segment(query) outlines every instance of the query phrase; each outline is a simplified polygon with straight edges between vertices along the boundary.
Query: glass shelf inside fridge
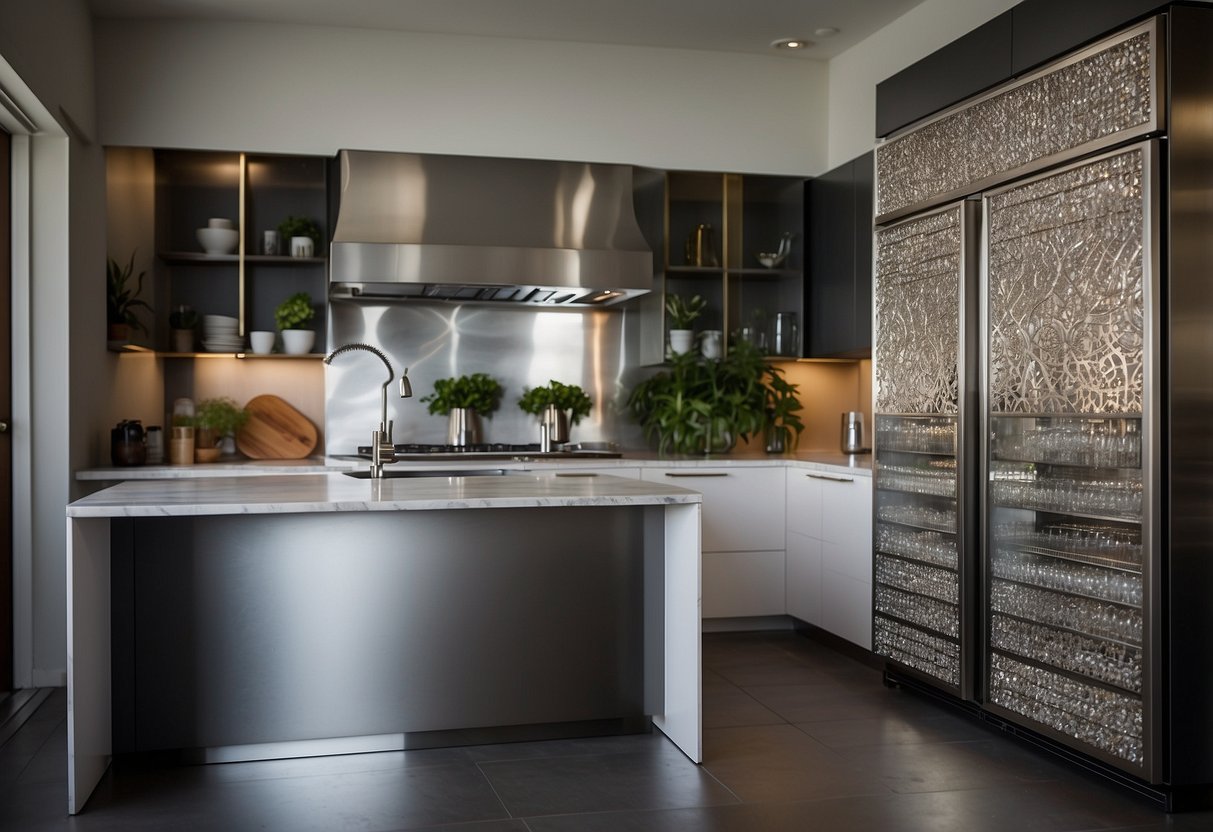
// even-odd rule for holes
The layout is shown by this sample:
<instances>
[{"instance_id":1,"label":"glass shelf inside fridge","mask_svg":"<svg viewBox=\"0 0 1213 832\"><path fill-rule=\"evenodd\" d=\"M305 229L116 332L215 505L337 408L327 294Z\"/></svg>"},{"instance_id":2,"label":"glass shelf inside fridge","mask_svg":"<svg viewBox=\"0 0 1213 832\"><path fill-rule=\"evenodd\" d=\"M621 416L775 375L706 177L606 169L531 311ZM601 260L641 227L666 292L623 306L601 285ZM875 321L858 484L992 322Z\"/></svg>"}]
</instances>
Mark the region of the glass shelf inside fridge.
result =
<instances>
[{"instance_id":1,"label":"glass shelf inside fridge","mask_svg":"<svg viewBox=\"0 0 1213 832\"><path fill-rule=\"evenodd\" d=\"M1144 763L1143 729L1146 622L1145 567L1149 553L1143 548L1144 498L1140 417L1135 416L1027 415L991 414L987 493L987 563L988 702L1025 717L1043 727L1086 744L1096 754L1136 767Z\"/></svg>"},{"instance_id":2,"label":"glass shelf inside fridge","mask_svg":"<svg viewBox=\"0 0 1213 832\"><path fill-rule=\"evenodd\" d=\"M957 420L955 416L878 414L876 421L874 560L874 652L957 690L961 684L961 593L958 513Z\"/></svg>"}]
</instances>

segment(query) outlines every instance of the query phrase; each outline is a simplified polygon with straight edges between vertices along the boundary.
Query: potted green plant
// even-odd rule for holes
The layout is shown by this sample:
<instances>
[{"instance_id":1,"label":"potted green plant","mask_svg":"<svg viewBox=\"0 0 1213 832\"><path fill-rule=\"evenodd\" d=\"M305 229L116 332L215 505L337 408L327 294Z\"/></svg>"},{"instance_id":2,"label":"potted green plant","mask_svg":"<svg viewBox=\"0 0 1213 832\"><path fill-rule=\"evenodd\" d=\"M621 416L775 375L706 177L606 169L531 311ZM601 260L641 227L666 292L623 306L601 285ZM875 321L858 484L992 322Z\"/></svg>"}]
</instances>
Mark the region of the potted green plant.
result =
<instances>
[{"instance_id":1,"label":"potted green plant","mask_svg":"<svg viewBox=\"0 0 1213 832\"><path fill-rule=\"evenodd\" d=\"M152 311L151 307L139 297L141 293L146 272L142 271L136 276L134 286L129 285L133 274L135 252L133 251L125 267L112 258L107 259L107 320L108 330L107 337L109 341L124 342L128 340L132 329L147 332L146 327L136 314L136 310L140 308Z\"/></svg>"},{"instance_id":2,"label":"potted green plant","mask_svg":"<svg viewBox=\"0 0 1213 832\"><path fill-rule=\"evenodd\" d=\"M804 409L797 396L798 385L787 382L784 369L768 364L764 369L766 376L766 424L764 432L765 450L769 453L783 453L796 447L805 426L798 412Z\"/></svg>"},{"instance_id":3,"label":"potted green plant","mask_svg":"<svg viewBox=\"0 0 1213 832\"><path fill-rule=\"evenodd\" d=\"M294 256L313 256L317 251L321 251L321 233L318 225L311 219L290 215L279 224L278 231L287 252ZM304 240L311 241L303 244Z\"/></svg>"},{"instance_id":4,"label":"potted green plant","mask_svg":"<svg viewBox=\"0 0 1213 832\"><path fill-rule=\"evenodd\" d=\"M275 322L282 335L283 349L288 354L300 355L308 353L314 344L316 334L308 327L315 314L310 295L305 292L299 292L287 298L275 309Z\"/></svg>"},{"instance_id":5,"label":"potted green plant","mask_svg":"<svg viewBox=\"0 0 1213 832\"><path fill-rule=\"evenodd\" d=\"M665 301L665 308L670 327L669 332L670 354L678 355L690 352L694 342L693 323L703 313L707 303L700 295L694 295L688 301L678 294L670 294Z\"/></svg>"},{"instance_id":6,"label":"potted green plant","mask_svg":"<svg viewBox=\"0 0 1213 832\"><path fill-rule=\"evenodd\" d=\"M580 386L564 384L551 379L548 385L534 388L525 388L523 394L518 400L518 406L524 412L537 416L542 424L546 424L550 441L554 443L567 442L569 437L569 425L577 425L592 409L592 400Z\"/></svg>"},{"instance_id":7,"label":"potted green plant","mask_svg":"<svg viewBox=\"0 0 1213 832\"><path fill-rule=\"evenodd\" d=\"M489 416L498 408L504 387L496 380L483 372L451 378L435 380L433 392L419 400L428 405L428 413L448 416L448 444L459 447L480 443L482 432L480 418Z\"/></svg>"},{"instance_id":8,"label":"potted green plant","mask_svg":"<svg viewBox=\"0 0 1213 832\"><path fill-rule=\"evenodd\" d=\"M236 432L249 418L246 410L237 406L234 400L227 397L215 397L202 400L196 406L195 415L189 420L195 429L195 460L200 463L214 461L220 454L219 444L225 437L234 436Z\"/></svg>"},{"instance_id":9,"label":"potted green plant","mask_svg":"<svg viewBox=\"0 0 1213 832\"><path fill-rule=\"evenodd\" d=\"M656 442L660 454L698 454L728 452L739 438L745 440L765 430L773 421L780 430L798 432L795 411L800 409L795 386L787 383L782 370L766 363L757 347L738 341L723 360L701 361L691 354L673 355L666 368L638 384L629 397L628 406L650 440Z\"/></svg>"},{"instance_id":10,"label":"potted green plant","mask_svg":"<svg viewBox=\"0 0 1213 832\"><path fill-rule=\"evenodd\" d=\"M171 332L172 346L173 351L182 353L194 351L195 332L200 319L197 312L188 305L179 305L169 314L169 324Z\"/></svg>"}]
</instances>

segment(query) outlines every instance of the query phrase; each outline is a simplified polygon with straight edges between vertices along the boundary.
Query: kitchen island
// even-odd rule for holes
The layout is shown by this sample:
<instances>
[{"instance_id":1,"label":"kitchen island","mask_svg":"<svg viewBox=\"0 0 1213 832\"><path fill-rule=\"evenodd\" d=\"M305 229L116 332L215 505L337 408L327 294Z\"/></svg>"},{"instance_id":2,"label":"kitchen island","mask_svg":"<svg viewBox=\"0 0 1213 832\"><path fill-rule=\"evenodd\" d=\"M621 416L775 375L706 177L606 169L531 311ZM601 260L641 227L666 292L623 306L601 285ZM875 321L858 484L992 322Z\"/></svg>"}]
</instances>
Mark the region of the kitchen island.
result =
<instances>
[{"instance_id":1,"label":"kitchen island","mask_svg":"<svg viewBox=\"0 0 1213 832\"><path fill-rule=\"evenodd\" d=\"M333 474L127 482L81 499L68 507L69 812L80 812L114 752L191 748L196 760L215 761L396 749L457 742L505 729L518 738L550 736L549 727L603 733L649 719L692 759L700 762L700 494L672 486L607 476L559 478L510 473L497 476L451 476L369 481Z\"/></svg>"}]
</instances>

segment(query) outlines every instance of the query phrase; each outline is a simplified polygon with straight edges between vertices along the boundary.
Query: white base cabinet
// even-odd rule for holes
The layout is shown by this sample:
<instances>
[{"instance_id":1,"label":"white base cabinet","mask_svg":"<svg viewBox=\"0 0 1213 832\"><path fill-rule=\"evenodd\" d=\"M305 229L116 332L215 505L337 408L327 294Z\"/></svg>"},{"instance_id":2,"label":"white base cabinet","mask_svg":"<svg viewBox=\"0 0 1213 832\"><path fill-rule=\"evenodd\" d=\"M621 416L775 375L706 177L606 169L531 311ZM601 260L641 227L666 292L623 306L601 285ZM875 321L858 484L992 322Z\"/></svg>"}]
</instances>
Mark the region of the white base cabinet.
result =
<instances>
[{"instance_id":1,"label":"white base cabinet","mask_svg":"<svg viewBox=\"0 0 1213 832\"><path fill-rule=\"evenodd\" d=\"M702 617L707 618L728 618L781 615L785 613L785 479L783 466L759 467L714 468L713 467L642 468L642 478L648 481L672 484L700 492L703 496L702 523Z\"/></svg>"},{"instance_id":2,"label":"white base cabinet","mask_svg":"<svg viewBox=\"0 0 1213 832\"><path fill-rule=\"evenodd\" d=\"M785 601L787 613L871 650L871 519L872 493L870 476L846 475L789 468L787 472L787 559Z\"/></svg>"},{"instance_id":3,"label":"white base cabinet","mask_svg":"<svg viewBox=\"0 0 1213 832\"><path fill-rule=\"evenodd\" d=\"M591 478L599 476L613 476L628 479L640 479L640 469L636 467L614 467L610 466L592 467L575 467L562 465L558 468L536 468L532 473L564 478L569 477L580 477Z\"/></svg>"}]
</instances>

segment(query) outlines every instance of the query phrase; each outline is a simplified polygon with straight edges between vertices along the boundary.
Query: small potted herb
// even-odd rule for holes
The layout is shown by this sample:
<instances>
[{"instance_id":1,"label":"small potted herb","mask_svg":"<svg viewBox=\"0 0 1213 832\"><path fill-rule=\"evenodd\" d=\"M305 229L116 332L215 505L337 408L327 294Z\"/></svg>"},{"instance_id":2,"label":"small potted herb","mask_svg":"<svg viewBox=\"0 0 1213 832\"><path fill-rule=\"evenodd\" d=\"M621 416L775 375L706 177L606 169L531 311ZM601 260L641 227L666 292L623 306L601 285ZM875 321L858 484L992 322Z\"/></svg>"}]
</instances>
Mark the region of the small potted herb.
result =
<instances>
[{"instance_id":1,"label":"small potted herb","mask_svg":"<svg viewBox=\"0 0 1213 832\"><path fill-rule=\"evenodd\" d=\"M146 326L139 320L135 310L141 308L151 311L151 307L144 301L138 297L141 293L146 272L142 270L135 278L135 286L128 285L132 279L135 253L133 251L127 264L123 266L110 257L107 262L107 308L108 340L116 342L126 342L129 338L131 330L147 332Z\"/></svg>"},{"instance_id":2,"label":"small potted herb","mask_svg":"<svg viewBox=\"0 0 1213 832\"><path fill-rule=\"evenodd\" d=\"M193 351L194 347L195 332L199 321L199 317L196 311L187 305L179 305L169 314L169 324L171 332L172 348L174 352L185 353Z\"/></svg>"},{"instance_id":3,"label":"small potted herb","mask_svg":"<svg viewBox=\"0 0 1213 832\"><path fill-rule=\"evenodd\" d=\"M665 307L670 326L669 337L671 354L678 355L691 351L694 342L693 323L702 313L707 303L700 295L694 295L688 301L678 294L671 294L666 298Z\"/></svg>"},{"instance_id":4,"label":"small potted herb","mask_svg":"<svg viewBox=\"0 0 1213 832\"><path fill-rule=\"evenodd\" d=\"M314 344L315 336L309 325L315 314L310 295L305 292L299 292L286 299L275 309L275 322L282 335L283 349L287 354L300 355L308 353Z\"/></svg>"},{"instance_id":5,"label":"small potted herb","mask_svg":"<svg viewBox=\"0 0 1213 832\"><path fill-rule=\"evenodd\" d=\"M225 437L234 436L237 430L244 425L248 418L247 411L237 406L233 400L227 397L216 397L203 400L197 404L195 414L190 421L195 429L195 460L201 463L214 461L220 455L219 444Z\"/></svg>"},{"instance_id":6,"label":"small potted herb","mask_svg":"<svg viewBox=\"0 0 1213 832\"><path fill-rule=\"evenodd\" d=\"M538 416L540 421L548 425L549 437L553 443L567 442L569 433L568 426L578 424L590 411L593 402L580 386L563 384L552 379L548 385L534 388L527 388L517 402L519 407L524 412Z\"/></svg>"},{"instance_id":7,"label":"small potted herb","mask_svg":"<svg viewBox=\"0 0 1213 832\"><path fill-rule=\"evenodd\" d=\"M452 378L440 379L434 382L434 391L419 400L428 405L428 413L448 415L448 444L459 447L479 443L481 439L480 417L489 416L498 408L503 389L498 381L484 372Z\"/></svg>"},{"instance_id":8,"label":"small potted herb","mask_svg":"<svg viewBox=\"0 0 1213 832\"><path fill-rule=\"evenodd\" d=\"M321 235L319 227L313 220L292 215L283 220L278 227L279 236L283 240L287 250L292 256L300 256L309 257L321 250ZM303 244L304 240L311 241Z\"/></svg>"}]
</instances>

